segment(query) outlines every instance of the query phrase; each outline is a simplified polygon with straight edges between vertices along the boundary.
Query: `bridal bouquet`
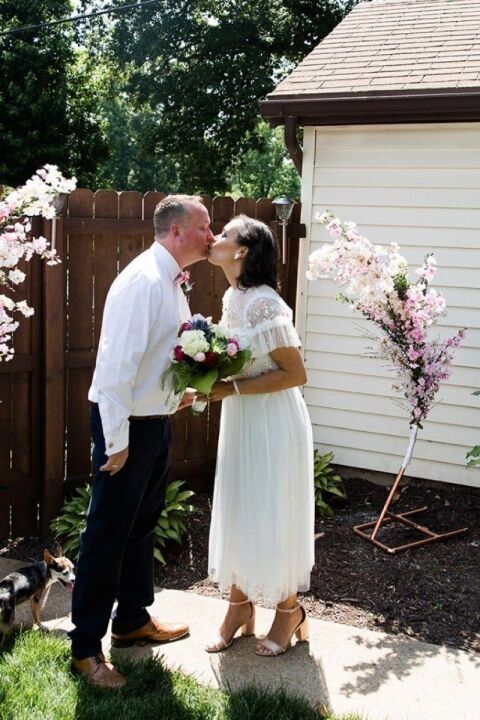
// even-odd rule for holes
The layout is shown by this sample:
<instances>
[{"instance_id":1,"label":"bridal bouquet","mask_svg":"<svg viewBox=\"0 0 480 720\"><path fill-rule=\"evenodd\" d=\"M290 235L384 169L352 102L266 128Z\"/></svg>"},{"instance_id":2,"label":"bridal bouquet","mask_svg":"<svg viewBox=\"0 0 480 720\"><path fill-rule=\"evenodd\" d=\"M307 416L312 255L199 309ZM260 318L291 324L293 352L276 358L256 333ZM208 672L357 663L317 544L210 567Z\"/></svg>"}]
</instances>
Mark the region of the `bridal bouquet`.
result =
<instances>
[{"instance_id":1,"label":"bridal bouquet","mask_svg":"<svg viewBox=\"0 0 480 720\"><path fill-rule=\"evenodd\" d=\"M338 297L375 324L382 333L371 336L376 342L373 356L387 361L397 374L398 382L392 388L402 393L411 416L410 425L419 427L429 412L441 382L449 377L454 348L458 347L466 331L462 328L455 335L444 340L427 338L427 331L446 310L446 303L442 294L429 286L436 273L436 262L432 254L426 255L423 265L416 270L417 282L410 282L406 260L398 252L399 246L394 243L386 246L375 245L359 234L354 223L344 223L327 211L316 218L327 227L333 241L310 254L307 279L329 278L343 289Z\"/></svg>"},{"instance_id":2,"label":"bridal bouquet","mask_svg":"<svg viewBox=\"0 0 480 720\"><path fill-rule=\"evenodd\" d=\"M185 322L180 326L178 340L171 353L171 363L162 377L164 383L168 376L173 377L173 392L177 395L183 394L188 387L193 388L208 396L215 382L235 375L242 371L251 358L251 350L243 345L239 338L230 336L227 331L218 324L212 323L211 317L206 318L200 314L195 314L190 321ZM206 404L197 403L193 408L194 411L202 411Z\"/></svg>"}]
</instances>

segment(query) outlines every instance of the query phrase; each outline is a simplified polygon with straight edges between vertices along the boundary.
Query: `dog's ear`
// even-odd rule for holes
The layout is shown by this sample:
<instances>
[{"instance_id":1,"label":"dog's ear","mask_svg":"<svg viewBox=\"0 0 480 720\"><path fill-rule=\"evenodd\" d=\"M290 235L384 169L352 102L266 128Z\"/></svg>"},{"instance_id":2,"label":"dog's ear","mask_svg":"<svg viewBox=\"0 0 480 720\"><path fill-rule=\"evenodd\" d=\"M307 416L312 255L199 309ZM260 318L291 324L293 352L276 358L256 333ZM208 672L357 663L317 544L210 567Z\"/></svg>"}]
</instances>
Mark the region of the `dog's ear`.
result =
<instances>
[{"instance_id":1,"label":"dog's ear","mask_svg":"<svg viewBox=\"0 0 480 720\"><path fill-rule=\"evenodd\" d=\"M45 549L43 554L44 560L47 564L49 564L53 563L54 559L54 558L48 549Z\"/></svg>"},{"instance_id":2,"label":"dog's ear","mask_svg":"<svg viewBox=\"0 0 480 720\"><path fill-rule=\"evenodd\" d=\"M64 556L64 553L62 547L58 541L55 541L55 549L56 557L59 558Z\"/></svg>"}]
</instances>

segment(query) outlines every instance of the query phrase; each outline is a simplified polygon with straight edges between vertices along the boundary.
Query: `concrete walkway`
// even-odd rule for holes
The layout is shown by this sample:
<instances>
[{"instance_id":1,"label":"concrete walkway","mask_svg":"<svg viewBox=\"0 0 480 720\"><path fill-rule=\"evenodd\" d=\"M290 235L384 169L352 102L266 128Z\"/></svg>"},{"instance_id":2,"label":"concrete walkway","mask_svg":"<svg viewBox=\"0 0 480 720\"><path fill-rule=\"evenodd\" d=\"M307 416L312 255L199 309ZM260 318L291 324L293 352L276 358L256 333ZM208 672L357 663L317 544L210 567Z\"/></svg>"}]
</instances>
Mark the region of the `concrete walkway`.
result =
<instances>
[{"instance_id":1,"label":"concrete walkway","mask_svg":"<svg viewBox=\"0 0 480 720\"><path fill-rule=\"evenodd\" d=\"M239 638L227 652L209 655L202 648L216 632L226 607L224 601L191 593L166 589L157 591L152 613L164 619L187 621L191 627L191 637L168 645L112 651L115 653L129 653L130 657L161 656L168 667L180 669L204 684L234 690L246 684L259 684L273 688L282 686L292 693L300 694L314 704L323 703L339 714L357 713L369 720L480 720L480 655L345 625L310 619L310 643L298 643L286 654L277 658L262 658L254 655L255 638ZM70 597L67 592L57 585L53 589L42 616L48 628L65 631L72 627L68 616ZM274 611L257 608L257 634L266 633L271 622ZM0 559L0 579L20 564ZM17 621L30 625L28 603L18 610Z\"/></svg>"}]
</instances>

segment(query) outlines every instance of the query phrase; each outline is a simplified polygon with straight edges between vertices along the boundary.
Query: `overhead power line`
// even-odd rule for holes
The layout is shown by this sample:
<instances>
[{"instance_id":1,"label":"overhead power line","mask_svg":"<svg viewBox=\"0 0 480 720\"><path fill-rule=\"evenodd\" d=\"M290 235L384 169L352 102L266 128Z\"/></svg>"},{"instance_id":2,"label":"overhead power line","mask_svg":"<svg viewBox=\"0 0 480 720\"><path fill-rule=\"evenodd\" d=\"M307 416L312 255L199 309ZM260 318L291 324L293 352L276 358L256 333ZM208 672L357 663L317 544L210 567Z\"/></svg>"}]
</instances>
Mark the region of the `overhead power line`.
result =
<instances>
[{"instance_id":1,"label":"overhead power line","mask_svg":"<svg viewBox=\"0 0 480 720\"><path fill-rule=\"evenodd\" d=\"M143 1L122 6L116 8L112 7L107 9L90 13L57 20L54 21L16 28L11 30L1 32L0 36L12 35L24 32L46 28L62 24L74 23L86 19L103 15L120 13L132 9L140 9L145 6L160 2L160 0L143 0Z\"/></svg>"}]
</instances>

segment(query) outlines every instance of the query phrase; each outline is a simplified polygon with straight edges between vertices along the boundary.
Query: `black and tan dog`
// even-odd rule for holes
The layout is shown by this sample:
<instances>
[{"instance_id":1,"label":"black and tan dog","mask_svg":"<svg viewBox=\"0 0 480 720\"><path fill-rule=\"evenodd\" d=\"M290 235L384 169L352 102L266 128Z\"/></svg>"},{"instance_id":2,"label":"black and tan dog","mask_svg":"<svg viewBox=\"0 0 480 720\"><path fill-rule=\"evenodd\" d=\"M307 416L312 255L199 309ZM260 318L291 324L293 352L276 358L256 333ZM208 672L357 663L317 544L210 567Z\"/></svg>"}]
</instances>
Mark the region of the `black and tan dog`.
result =
<instances>
[{"instance_id":1,"label":"black and tan dog","mask_svg":"<svg viewBox=\"0 0 480 720\"><path fill-rule=\"evenodd\" d=\"M30 600L34 624L34 627L41 627L40 612L46 602L50 589L54 582L60 581L68 590L72 591L75 578L72 563L69 559L63 556L55 557L46 549L43 561L21 568L5 577L0 583L0 646L11 631L15 618L15 610L17 606L25 601Z\"/></svg>"}]
</instances>

